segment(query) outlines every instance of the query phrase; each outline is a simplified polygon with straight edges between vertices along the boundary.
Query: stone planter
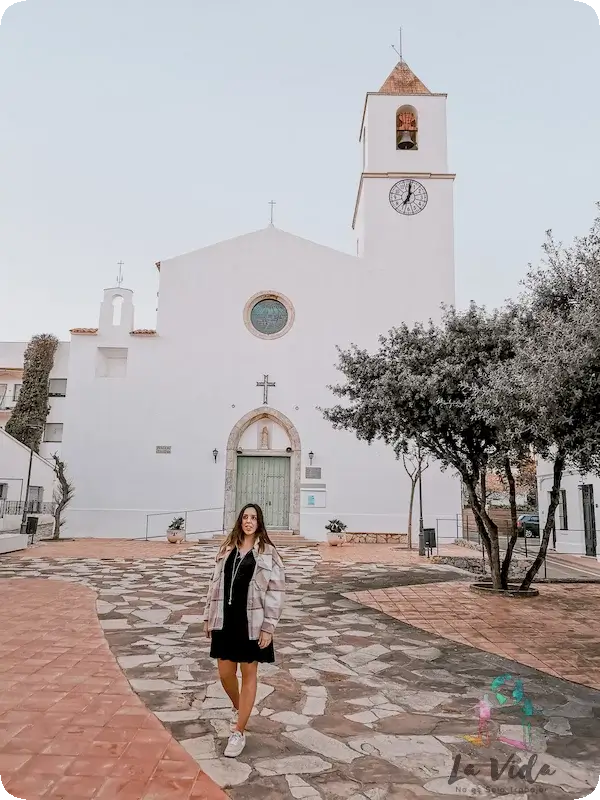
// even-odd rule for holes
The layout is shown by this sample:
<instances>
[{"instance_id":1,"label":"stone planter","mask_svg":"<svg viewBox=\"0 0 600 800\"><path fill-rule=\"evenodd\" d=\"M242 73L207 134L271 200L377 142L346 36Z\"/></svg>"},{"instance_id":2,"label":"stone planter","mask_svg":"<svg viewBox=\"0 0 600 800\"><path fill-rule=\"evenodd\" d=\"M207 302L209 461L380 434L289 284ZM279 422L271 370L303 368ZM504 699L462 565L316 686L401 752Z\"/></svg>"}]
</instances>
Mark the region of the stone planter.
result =
<instances>
[{"instance_id":1,"label":"stone planter","mask_svg":"<svg viewBox=\"0 0 600 800\"><path fill-rule=\"evenodd\" d=\"M167 530L167 538L169 542L174 544L183 542L185 536L185 532L181 530Z\"/></svg>"},{"instance_id":2,"label":"stone planter","mask_svg":"<svg viewBox=\"0 0 600 800\"><path fill-rule=\"evenodd\" d=\"M481 595L500 597L507 597L517 599L526 599L539 596L539 590L534 588L530 588L524 591L519 591L519 584L508 584L508 589L495 589L490 582L477 582L470 585L470 590Z\"/></svg>"},{"instance_id":3,"label":"stone planter","mask_svg":"<svg viewBox=\"0 0 600 800\"><path fill-rule=\"evenodd\" d=\"M337 533L333 533L328 531L327 534L327 540L329 545L334 546L343 545L346 541L346 537L345 533L341 532Z\"/></svg>"}]
</instances>

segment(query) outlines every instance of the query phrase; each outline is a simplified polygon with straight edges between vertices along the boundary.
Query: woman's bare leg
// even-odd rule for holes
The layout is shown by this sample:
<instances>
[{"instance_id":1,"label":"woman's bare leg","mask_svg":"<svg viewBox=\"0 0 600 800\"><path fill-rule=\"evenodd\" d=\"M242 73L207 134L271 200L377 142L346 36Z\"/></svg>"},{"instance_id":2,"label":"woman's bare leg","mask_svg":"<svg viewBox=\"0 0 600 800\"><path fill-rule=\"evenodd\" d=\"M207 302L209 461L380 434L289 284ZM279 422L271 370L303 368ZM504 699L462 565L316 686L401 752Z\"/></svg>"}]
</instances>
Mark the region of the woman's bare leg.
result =
<instances>
[{"instance_id":1,"label":"woman's bare leg","mask_svg":"<svg viewBox=\"0 0 600 800\"><path fill-rule=\"evenodd\" d=\"M237 728L240 732L244 732L255 702L257 691L257 672L258 662L251 663L240 663L242 675L242 687L239 700L239 716Z\"/></svg>"},{"instance_id":2,"label":"woman's bare leg","mask_svg":"<svg viewBox=\"0 0 600 800\"><path fill-rule=\"evenodd\" d=\"M229 697L235 709L238 710L240 706L240 700L239 685L237 675L237 663L220 659L218 661L218 670L221 683L225 691Z\"/></svg>"}]
</instances>

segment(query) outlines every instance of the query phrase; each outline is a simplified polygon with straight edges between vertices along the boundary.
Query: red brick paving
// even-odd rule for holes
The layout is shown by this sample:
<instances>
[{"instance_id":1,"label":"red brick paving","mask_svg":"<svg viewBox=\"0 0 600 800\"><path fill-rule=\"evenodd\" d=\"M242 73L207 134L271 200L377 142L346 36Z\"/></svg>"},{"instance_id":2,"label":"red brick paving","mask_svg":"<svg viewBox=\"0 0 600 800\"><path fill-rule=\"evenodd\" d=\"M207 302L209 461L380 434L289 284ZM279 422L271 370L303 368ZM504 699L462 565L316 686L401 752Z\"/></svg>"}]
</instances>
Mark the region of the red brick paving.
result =
<instances>
[{"instance_id":1,"label":"red brick paving","mask_svg":"<svg viewBox=\"0 0 600 800\"><path fill-rule=\"evenodd\" d=\"M109 650L95 613L95 593L87 587L68 582L33 579L14 580L0 583L0 778L10 794L26 800L89 800L226 800L227 795L205 774L133 692Z\"/></svg>"},{"instance_id":2,"label":"red brick paving","mask_svg":"<svg viewBox=\"0 0 600 800\"><path fill-rule=\"evenodd\" d=\"M600 690L600 626L597 621L600 604L600 585L543 585L539 597L526 600L480 596L469 590L469 583L461 582L442 583L349 593L347 597L415 627L481 650L503 656L555 676Z\"/></svg>"}]
</instances>

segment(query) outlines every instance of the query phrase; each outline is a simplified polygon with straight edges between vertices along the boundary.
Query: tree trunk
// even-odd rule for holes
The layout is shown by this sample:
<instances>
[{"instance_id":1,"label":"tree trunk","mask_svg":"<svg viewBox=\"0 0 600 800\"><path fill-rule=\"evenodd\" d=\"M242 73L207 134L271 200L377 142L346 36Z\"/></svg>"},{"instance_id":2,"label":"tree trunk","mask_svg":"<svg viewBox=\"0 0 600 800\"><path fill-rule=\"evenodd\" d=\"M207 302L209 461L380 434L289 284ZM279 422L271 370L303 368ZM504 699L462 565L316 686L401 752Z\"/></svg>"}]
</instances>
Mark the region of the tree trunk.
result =
<instances>
[{"instance_id":1,"label":"tree trunk","mask_svg":"<svg viewBox=\"0 0 600 800\"><path fill-rule=\"evenodd\" d=\"M412 475L411 480L411 488L409 504L408 523L408 546L412 551L412 523L413 515L414 499L417 482L418 478Z\"/></svg>"},{"instance_id":2,"label":"tree trunk","mask_svg":"<svg viewBox=\"0 0 600 800\"><path fill-rule=\"evenodd\" d=\"M62 515L64 511L68 504L69 500L65 501L64 499L56 504L56 508L54 514L54 521L53 540L58 540L60 537L60 532L63 525Z\"/></svg>"},{"instance_id":3,"label":"tree trunk","mask_svg":"<svg viewBox=\"0 0 600 800\"><path fill-rule=\"evenodd\" d=\"M473 512L479 533L489 560L493 588L498 589L502 588L498 536L498 527L489 516L476 491L477 487L471 476L463 476L469 499L469 504ZM485 497L485 479L482 474L479 481L482 488L482 497Z\"/></svg>"},{"instance_id":4,"label":"tree trunk","mask_svg":"<svg viewBox=\"0 0 600 800\"><path fill-rule=\"evenodd\" d=\"M58 504L54 514L54 519L53 540L58 540L60 537L61 520L62 508Z\"/></svg>"},{"instance_id":5,"label":"tree trunk","mask_svg":"<svg viewBox=\"0 0 600 800\"><path fill-rule=\"evenodd\" d=\"M537 556L526 574L520 587L521 590L529 589L533 581L546 557L549 541L555 522L555 516L556 510L559 504L561 482L565 464L565 458L560 450L554 461L553 476L553 484L550 496L550 501L547 517Z\"/></svg>"},{"instance_id":6,"label":"tree trunk","mask_svg":"<svg viewBox=\"0 0 600 800\"><path fill-rule=\"evenodd\" d=\"M501 573L501 581L503 590L508 587L509 572L515 545L518 539L517 516L516 493L516 486L509 458L505 460L504 468L509 487L509 491L511 518L511 536L507 543L507 550L502 564Z\"/></svg>"},{"instance_id":7,"label":"tree trunk","mask_svg":"<svg viewBox=\"0 0 600 800\"><path fill-rule=\"evenodd\" d=\"M480 478L483 502L481 512L482 518L488 534L490 542L490 571L494 588L502 588L501 579L500 550L499 547L498 528L496 524L489 515L487 509L487 487L486 483L487 469L487 463L482 467Z\"/></svg>"},{"instance_id":8,"label":"tree trunk","mask_svg":"<svg viewBox=\"0 0 600 800\"><path fill-rule=\"evenodd\" d=\"M469 498L469 504L475 518L475 523L489 561L492 578L493 589L501 589L500 570L500 553L498 547L498 526L490 517L477 494L477 484L470 475L463 475L463 479ZM485 480L482 486L485 490Z\"/></svg>"}]
</instances>

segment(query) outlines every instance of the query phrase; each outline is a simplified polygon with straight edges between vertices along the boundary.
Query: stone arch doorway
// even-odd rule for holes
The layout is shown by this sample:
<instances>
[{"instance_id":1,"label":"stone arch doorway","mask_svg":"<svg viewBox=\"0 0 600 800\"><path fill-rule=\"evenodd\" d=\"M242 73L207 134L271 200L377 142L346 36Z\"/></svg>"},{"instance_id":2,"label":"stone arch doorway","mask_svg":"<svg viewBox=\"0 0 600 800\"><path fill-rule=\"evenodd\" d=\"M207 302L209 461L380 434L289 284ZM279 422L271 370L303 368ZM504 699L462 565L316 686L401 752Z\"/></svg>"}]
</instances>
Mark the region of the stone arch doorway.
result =
<instances>
[{"instance_id":1,"label":"stone arch doorway","mask_svg":"<svg viewBox=\"0 0 600 800\"><path fill-rule=\"evenodd\" d=\"M248 465L252 466L254 474L269 472L269 464L273 464L278 479L275 484L281 485L289 480L289 489L284 499L283 513L275 518L285 520L284 525L270 525L271 528L288 529L299 535L300 521L301 444L297 429L285 415L269 407L261 407L246 414L232 429L227 443L224 509L225 530L230 531L235 523L239 503L243 500L242 481L247 482ZM265 503L270 503L269 490L262 489ZM241 479L238 486L238 474ZM256 502L261 502L257 496Z\"/></svg>"}]
</instances>

